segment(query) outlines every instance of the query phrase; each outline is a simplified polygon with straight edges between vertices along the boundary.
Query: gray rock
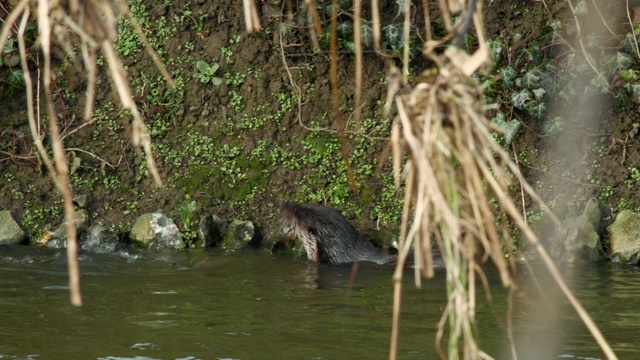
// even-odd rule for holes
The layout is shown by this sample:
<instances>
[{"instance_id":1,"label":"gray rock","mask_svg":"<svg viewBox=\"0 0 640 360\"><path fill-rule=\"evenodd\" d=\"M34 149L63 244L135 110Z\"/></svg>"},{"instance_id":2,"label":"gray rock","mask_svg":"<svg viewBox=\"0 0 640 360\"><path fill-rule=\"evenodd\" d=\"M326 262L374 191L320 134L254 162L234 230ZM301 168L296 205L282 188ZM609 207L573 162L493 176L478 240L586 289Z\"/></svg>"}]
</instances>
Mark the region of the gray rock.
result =
<instances>
[{"instance_id":1,"label":"gray rock","mask_svg":"<svg viewBox=\"0 0 640 360\"><path fill-rule=\"evenodd\" d=\"M67 224L66 219L53 233L53 237L47 244L47 246L55 248L62 248L66 247L67 239L68 236L67 231ZM89 212L84 209L74 212L74 226L76 230L76 238L79 242L80 237L86 232L88 226L89 220Z\"/></svg>"},{"instance_id":2,"label":"gray rock","mask_svg":"<svg viewBox=\"0 0 640 360\"><path fill-rule=\"evenodd\" d=\"M271 254L287 252L293 254L294 248L296 251L301 248L304 249L304 246L296 246L298 242L292 241L291 236L287 236L287 227L279 227L277 231L270 237L266 239L263 239L263 243L262 246L267 252Z\"/></svg>"},{"instance_id":3,"label":"gray rock","mask_svg":"<svg viewBox=\"0 0 640 360\"><path fill-rule=\"evenodd\" d=\"M80 208L85 208L88 203L88 196L83 194L84 195L76 195L73 200Z\"/></svg>"},{"instance_id":4,"label":"gray rock","mask_svg":"<svg viewBox=\"0 0 640 360\"><path fill-rule=\"evenodd\" d=\"M142 215L138 217L134 223L130 232L130 239L134 245L143 248L148 248L155 239L156 237L154 232L151 227L151 213L147 213Z\"/></svg>"},{"instance_id":5,"label":"gray rock","mask_svg":"<svg viewBox=\"0 0 640 360\"><path fill-rule=\"evenodd\" d=\"M591 224L598 235L602 234L604 230L602 226L603 222L603 217L599 203L597 199L592 197L586 204L582 216Z\"/></svg>"},{"instance_id":6,"label":"gray rock","mask_svg":"<svg viewBox=\"0 0 640 360\"><path fill-rule=\"evenodd\" d=\"M548 217L537 226L537 232L541 239L547 241L550 254L555 258L567 262L572 262L585 260L590 261L603 261L607 259L601 243L602 228L603 226L601 209L597 199L593 198L588 201L582 214L576 217L569 217L562 221L561 231L557 234L551 233L556 227Z\"/></svg>"},{"instance_id":7,"label":"gray rock","mask_svg":"<svg viewBox=\"0 0 640 360\"><path fill-rule=\"evenodd\" d=\"M240 250L250 245L254 245L257 237L254 224L250 221L234 220L229 226L225 235L223 243L223 247L232 250Z\"/></svg>"},{"instance_id":8,"label":"gray rock","mask_svg":"<svg viewBox=\"0 0 640 360\"><path fill-rule=\"evenodd\" d=\"M626 264L638 264L640 249L640 215L627 210L623 210L616 216L615 220L607 229L609 234L610 248L610 257L612 262Z\"/></svg>"},{"instance_id":9,"label":"gray rock","mask_svg":"<svg viewBox=\"0 0 640 360\"><path fill-rule=\"evenodd\" d=\"M87 232L87 236L81 245L81 249L85 251L100 253L110 253L114 251L118 241L117 235L112 232L106 227L101 225L98 225L93 227Z\"/></svg>"},{"instance_id":10,"label":"gray rock","mask_svg":"<svg viewBox=\"0 0 640 360\"><path fill-rule=\"evenodd\" d=\"M220 223L221 225L221 219L214 215L209 214L200 218L198 232L198 238L200 243L199 247L210 247L215 246L222 242L223 238Z\"/></svg>"},{"instance_id":11,"label":"gray rock","mask_svg":"<svg viewBox=\"0 0 640 360\"><path fill-rule=\"evenodd\" d=\"M130 237L135 246L146 248L155 247L164 248L183 248L183 243L180 238L178 229L172 219L161 213L149 213L141 215L137 218L130 232Z\"/></svg>"},{"instance_id":12,"label":"gray rock","mask_svg":"<svg viewBox=\"0 0 640 360\"><path fill-rule=\"evenodd\" d=\"M15 221L12 216L10 211L0 211L0 244L19 244L26 239L26 235L19 225Z\"/></svg>"},{"instance_id":13,"label":"gray rock","mask_svg":"<svg viewBox=\"0 0 640 360\"><path fill-rule=\"evenodd\" d=\"M605 261L607 257L602 247L600 240L600 236L596 230L588 215L584 214L576 218L569 219L564 222L566 231L565 233L563 254L562 259L569 262L573 262L581 260L598 261ZM598 225L600 220L598 216Z\"/></svg>"}]
</instances>

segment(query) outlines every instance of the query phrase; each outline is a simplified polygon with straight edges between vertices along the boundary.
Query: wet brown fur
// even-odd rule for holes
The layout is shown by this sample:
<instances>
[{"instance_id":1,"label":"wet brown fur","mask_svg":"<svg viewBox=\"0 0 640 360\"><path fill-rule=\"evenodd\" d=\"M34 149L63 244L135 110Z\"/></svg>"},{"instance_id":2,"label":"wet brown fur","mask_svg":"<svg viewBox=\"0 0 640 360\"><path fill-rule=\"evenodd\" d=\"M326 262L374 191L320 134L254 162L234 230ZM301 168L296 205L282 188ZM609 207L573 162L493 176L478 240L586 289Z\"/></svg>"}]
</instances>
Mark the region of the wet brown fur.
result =
<instances>
[{"instance_id":1,"label":"wet brown fur","mask_svg":"<svg viewBox=\"0 0 640 360\"><path fill-rule=\"evenodd\" d=\"M284 204L281 212L280 221L290 236L296 236L306 249L308 259L316 262L333 264L358 261L368 261L380 264L395 264L397 259L394 255L384 254L382 250L375 247L367 240L363 238L352 224L336 209L316 204L300 204L288 202Z\"/></svg>"}]
</instances>

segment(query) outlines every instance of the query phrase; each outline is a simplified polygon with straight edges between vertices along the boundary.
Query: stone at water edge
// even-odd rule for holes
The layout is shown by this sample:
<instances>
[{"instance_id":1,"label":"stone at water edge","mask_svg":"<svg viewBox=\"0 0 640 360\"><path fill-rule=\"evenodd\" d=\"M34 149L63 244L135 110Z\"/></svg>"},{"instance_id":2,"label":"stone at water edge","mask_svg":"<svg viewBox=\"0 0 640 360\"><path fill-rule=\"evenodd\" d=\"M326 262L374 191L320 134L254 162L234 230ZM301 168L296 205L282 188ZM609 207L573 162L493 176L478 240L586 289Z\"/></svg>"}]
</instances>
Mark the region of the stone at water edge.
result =
<instances>
[{"instance_id":1,"label":"stone at water edge","mask_svg":"<svg viewBox=\"0 0 640 360\"><path fill-rule=\"evenodd\" d=\"M46 246L52 248L66 248L67 244L68 236L67 231L66 218L61 225L54 231L51 238L46 242ZM79 243L81 237L86 231L89 221L89 212L84 209L74 212L74 226L76 230L76 239Z\"/></svg>"},{"instance_id":2,"label":"stone at water edge","mask_svg":"<svg viewBox=\"0 0 640 360\"><path fill-rule=\"evenodd\" d=\"M150 220L151 222L151 213L147 213L138 217L135 221L130 231L130 238L132 243L138 247L147 249L154 240L155 242L155 232L152 230Z\"/></svg>"},{"instance_id":3,"label":"stone at water edge","mask_svg":"<svg viewBox=\"0 0 640 360\"><path fill-rule=\"evenodd\" d=\"M182 240L180 238L179 231L172 219L160 213L153 213L151 217L151 226L157 236L155 244L161 248L169 248L178 249L184 247Z\"/></svg>"},{"instance_id":4,"label":"stone at water edge","mask_svg":"<svg viewBox=\"0 0 640 360\"><path fill-rule=\"evenodd\" d=\"M200 218L198 232L198 237L199 243L197 247L212 247L217 245L223 241L223 237L221 227L221 219L214 215L209 214Z\"/></svg>"},{"instance_id":5,"label":"stone at water edge","mask_svg":"<svg viewBox=\"0 0 640 360\"><path fill-rule=\"evenodd\" d=\"M148 248L156 246L160 248L182 248L183 244L180 238L178 229L172 219L161 213L148 213L142 215L137 218L130 232L130 238L133 244L141 248Z\"/></svg>"},{"instance_id":6,"label":"stone at water edge","mask_svg":"<svg viewBox=\"0 0 640 360\"><path fill-rule=\"evenodd\" d=\"M601 241L603 222L603 215L601 208L597 199L592 198L586 203L582 215L575 217L568 217L561 221L560 231L556 231L556 225L546 214L541 221L534 225L535 231L541 240L543 241L551 256L565 262L573 262L582 260L593 261L605 261L607 258L602 246ZM532 258L531 254L526 254L532 249L527 250L525 246L525 257Z\"/></svg>"},{"instance_id":7,"label":"stone at water edge","mask_svg":"<svg viewBox=\"0 0 640 360\"><path fill-rule=\"evenodd\" d=\"M640 249L640 215L627 210L622 210L616 217L613 223L606 228L609 235L610 249L610 257L612 262L626 264L635 265L639 263Z\"/></svg>"},{"instance_id":8,"label":"stone at water edge","mask_svg":"<svg viewBox=\"0 0 640 360\"><path fill-rule=\"evenodd\" d=\"M600 236L594 228L593 224L584 214L579 217L565 220L564 224L566 231L564 241L564 252L562 259L566 261L571 262L582 260L597 261L605 261L607 257L602 247L600 240Z\"/></svg>"},{"instance_id":9,"label":"stone at water edge","mask_svg":"<svg viewBox=\"0 0 640 360\"><path fill-rule=\"evenodd\" d=\"M230 250L240 250L255 243L257 238L254 224L250 221L234 220L229 226L225 235L222 246Z\"/></svg>"},{"instance_id":10,"label":"stone at water edge","mask_svg":"<svg viewBox=\"0 0 640 360\"><path fill-rule=\"evenodd\" d=\"M26 235L19 225L13 218L10 211L0 211L0 244L20 244L26 239Z\"/></svg>"}]
</instances>

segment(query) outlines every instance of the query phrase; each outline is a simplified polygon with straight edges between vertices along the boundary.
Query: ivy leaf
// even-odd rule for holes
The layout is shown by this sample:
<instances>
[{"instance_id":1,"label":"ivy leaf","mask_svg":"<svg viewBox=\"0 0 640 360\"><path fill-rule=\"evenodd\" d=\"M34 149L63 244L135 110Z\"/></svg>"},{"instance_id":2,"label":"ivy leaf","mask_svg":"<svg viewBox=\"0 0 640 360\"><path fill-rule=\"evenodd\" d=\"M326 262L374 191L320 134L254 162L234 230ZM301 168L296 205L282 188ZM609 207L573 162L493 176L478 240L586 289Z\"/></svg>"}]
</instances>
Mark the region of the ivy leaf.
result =
<instances>
[{"instance_id":1,"label":"ivy leaf","mask_svg":"<svg viewBox=\"0 0 640 360\"><path fill-rule=\"evenodd\" d=\"M512 38L512 43L519 43L522 39L522 34L520 33L515 33Z\"/></svg>"},{"instance_id":2,"label":"ivy leaf","mask_svg":"<svg viewBox=\"0 0 640 360\"><path fill-rule=\"evenodd\" d=\"M398 6L398 14L403 14L406 12L405 5L405 1L403 0L396 0L395 2Z\"/></svg>"},{"instance_id":3,"label":"ivy leaf","mask_svg":"<svg viewBox=\"0 0 640 360\"><path fill-rule=\"evenodd\" d=\"M539 121L543 120L545 118L548 108L547 109L547 104L543 102L539 102L536 105L534 101L530 103L535 105L528 108L528 113L535 119Z\"/></svg>"},{"instance_id":4,"label":"ivy leaf","mask_svg":"<svg viewBox=\"0 0 640 360\"><path fill-rule=\"evenodd\" d=\"M532 63L537 64L541 63L544 58L544 54L540 47L538 46L532 46L530 49L529 55L529 59Z\"/></svg>"},{"instance_id":5,"label":"ivy leaf","mask_svg":"<svg viewBox=\"0 0 640 360\"><path fill-rule=\"evenodd\" d=\"M323 30L322 34L320 35L319 40L325 47L329 47L330 46L331 36L330 28L329 27L325 27Z\"/></svg>"},{"instance_id":6,"label":"ivy leaf","mask_svg":"<svg viewBox=\"0 0 640 360\"><path fill-rule=\"evenodd\" d=\"M544 130L545 134L550 135L556 135L564 131L566 124L564 120L560 117L555 117L555 118L548 120L544 126Z\"/></svg>"},{"instance_id":7,"label":"ivy leaf","mask_svg":"<svg viewBox=\"0 0 640 360\"><path fill-rule=\"evenodd\" d=\"M13 52L15 48L14 45L14 40L11 38L10 38L6 40L5 45L3 51L5 53L9 53Z\"/></svg>"},{"instance_id":8,"label":"ivy leaf","mask_svg":"<svg viewBox=\"0 0 640 360\"><path fill-rule=\"evenodd\" d=\"M353 24L349 21L345 21L337 24L336 31L339 38L345 39L349 39L351 36L353 32Z\"/></svg>"},{"instance_id":9,"label":"ivy leaf","mask_svg":"<svg viewBox=\"0 0 640 360\"><path fill-rule=\"evenodd\" d=\"M638 80L638 75L636 71L631 69L624 69L626 70L621 70L618 72L618 76L626 81L630 82L634 82Z\"/></svg>"},{"instance_id":10,"label":"ivy leaf","mask_svg":"<svg viewBox=\"0 0 640 360\"><path fill-rule=\"evenodd\" d=\"M503 83L504 87L507 89L511 88L513 85L513 79L515 79L517 75L516 71L515 70L512 66L507 66L501 69L500 68L500 73Z\"/></svg>"},{"instance_id":11,"label":"ivy leaf","mask_svg":"<svg viewBox=\"0 0 640 360\"><path fill-rule=\"evenodd\" d=\"M555 71L551 69L547 68L548 71L541 71L540 82L540 86L545 89L547 93L554 93L554 92L556 85L556 76L554 76Z\"/></svg>"},{"instance_id":12,"label":"ivy leaf","mask_svg":"<svg viewBox=\"0 0 640 360\"><path fill-rule=\"evenodd\" d=\"M23 70L19 69L13 71L11 71L9 75L8 80L11 85L11 86L18 87L22 87L24 84L24 75Z\"/></svg>"},{"instance_id":13,"label":"ivy leaf","mask_svg":"<svg viewBox=\"0 0 640 360\"><path fill-rule=\"evenodd\" d=\"M631 89L634 97L636 101L640 103L640 84L636 83L635 83L631 85Z\"/></svg>"},{"instance_id":14,"label":"ivy leaf","mask_svg":"<svg viewBox=\"0 0 640 360\"><path fill-rule=\"evenodd\" d=\"M611 56L605 63L610 67L612 71L617 72L621 70L628 69L633 66L635 62L634 58L630 55L624 52L618 51L615 55Z\"/></svg>"},{"instance_id":15,"label":"ivy leaf","mask_svg":"<svg viewBox=\"0 0 640 360\"><path fill-rule=\"evenodd\" d=\"M522 123L516 119L509 122L506 121L506 117L503 112L498 112L495 117L491 119L491 122L498 126L503 134L507 145L511 144L517 137L518 133L522 127Z\"/></svg>"},{"instance_id":16,"label":"ivy leaf","mask_svg":"<svg viewBox=\"0 0 640 360\"><path fill-rule=\"evenodd\" d=\"M550 19L549 22L549 26L555 31L560 31L564 29L564 27L562 21L559 19Z\"/></svg>"},{"instance_id":17,"label":"ivy leaf","mask_svg":"<svg viewBox=\"0 0 640 360\"><path fill-rule=\"evenodd\" d=\"M515 63L515 67L519 67L523 61L529 63L536 65L540 64L543 60L544 54L541 49L537 46L533 46L528 48L524 48L518 52Z\"/></svg>"},{"instance_id":18,"label":"ivy leaf","mask_svg":"<svg viewBox=\"0 0 640 360\"><path fill-rule=\"evenodd\" d=\"M373 30L371 26L367 23L363 23L362 27L361 28L361 37L362 45L366 47L371 47L373 43Z\"/></svg>"},{"instance_id":19,"label":"ivy leaf","mask_svg":"<svg viewBox=\"0 0 640 360\"><path fill-rule=\"evenodd\" d=\"M417 55L418 51L418 44L417 37L410 37L409 40L409 54L412 59ZM401 42L397 48L396 50L400 53L402 54L404 51L404 42Z\"/></svg>"},{"instance_id":20,"label":"ivy leaf","mask_svg":"<svg viewBox=\"0 0 640 360\"><path fill-rule=\"evenodd\" d=\"M354 52L355 54L355 43L351 41L344 41L343 44L345 48L351 52Z\"/></svg>"},{"instance_id":21,"label":"ivy leaf","mask_svg":"<svg viewBox=\"0 0 640 360\"><path fill-rule=\"evenodd\" d=\"M633 34L629 33L628 32L624 40L623 39L619 45L619 47L627 53L635 53L636 49L636 40Z\"/></svg>"},{"instance_id":22,"label":"ivy leaf","mask_svg":"<svg viewBox=\"0 0 640 360\"><path fill-rule=\"evenodd\" d=\"M597 75L592 79L591 78L590 84L598 88L599 89L601 94L604 94L609 92L609 86L610 88L609 82L607 78L604 73L601 73Z\"/></svg>"},{"instance_id":23,"label":"ivy leaf","mask_svg":"<svg viewBox=\"0 0 640 360\"><path fill-rule=\"evenodd\" d=\"M491 121L493 123L499 127L501 128L504 126L508 125L507 121L506 120L506 116L503 112L499 111L498 111L495 117L492 118Z\"/></svg>"},{"instance_id":24,"label":"ivy leaf","mask_svg":"<svg viewBox=\"0 0 640 360\"><path fill-rule=\"evenodd\" d=\"M333 8L332 4L329 3L322 8L323 13L327 16L330 17L332 16L332 12ZM336 13L338 13L342 10L339 3L336 6Z\"/></svg>"},{"instance_id":25,"label":"ivy leaf","mask_svg":"<svg viewBox=\"0 0 640 360\"><path fill-rule=\"evenodd\" d=\"M384 27L383 26L383 31L385 38L390 46L395 49L399 48L401 46L402 42L403 35L403 31L401 26L397 24L390 24Z\"/></svg>"},{"instance_id":26,"label":"ivy leaf","mask_svg":"<svg viewBox=\"0 0 640 360\"><path fill-rule=\"evenodd\" d=\"M548 26L550 29L549 33L546 36L546 43L547 45L556 43L561 37L560 33L564 28L562 21L557 19L550 19L548 22Z\"/></svg>"},{"instance_id":27,"label":"ivy leaf","mask_svg":"<svg viewBox=\"0 0 640 360\"><path fill-rule=\"evenodd\" d=\"M520 88L524 87L522 85L522 79L523 78L519 77L515 79L515 83L514 81L516 87Z\"/></svg>"},{"instance_id":28,"label":"ivy leaf","mask_svg":"<svg viewBox=\"0 0 640 360\"><path fill-rule=\"evenodd\" d=\"M531 100L532 96L531 92L527 89L523 89L522 91L518 91L511 93L510 97L511 101L516 108L523 110L526 108L526 103Z\"/></svg>"},{"instance_id":29,"label":"ivy leaf","mask_svg":"<svg viewBox=\"0 0 640 360\"><path fill-rule=\"evenodd\" d=\"M588 10L587 5L585 0L580 0L576 5L574 8L574 13L576 16L580 16L588 14Z\"/></svg>"},{"instance_id":30,"label":"ivy leaf","mask_svg":"<svg viewBox=\"0 0 640 360\"><path fill-rule=\"evenodd\" d=\"M585 48L590 49L596 49L605 41L602 36L596 33L597 32L593 32L589 34L586 36Z\"/></svg>"},{"instance_id":31,"label":"ivy leaf","mask_svg":"<svg viewBox=\"0 0 640 360\"><path fill-rule=\"evenodd\" d=\"M491 38L488 42L490 51L490 55L491 61L492 61L494 66L497 66L502 60L502 54L503 50L507 47L505 43L503 42L501 38L496 38L495 40Z\"/></svg>"},{"instance_id":32,"label":"ivy leaf","mask_svg":"<svg viewBox=\"0 0 640 360\"><path fill-rule=\"evenodd\" d=\"M580 95L580 101L583 105L585 103L593 97L599 94L600 90L598 86L592 85L588 85L587 87L586 85Z\"/></svg>"},{"instance_id":33,"label":"ivy leaf","mask_svg":"<svg viewBox=\"0 0 640 360\"><path fill-rule=\"evenodd\" d=\"M525 73L525 74L522 78L522 86L531 89L538 87L541 75L541 71L537 69L533 69Z\"/></svg>"},{"instance_id":34,"label":"ivy leaf","mask_svg":"<svg viewBox=\"0 0 640 360\"><path fill-rule=\"evenodd\" d=\"M339 3L340 8L343 9L350 9L353 5L353 1L351 0L340 0Z\"/></svg>"},{"instance_id":35,"label":"ivy leaf","mask_svg":"<svg viewBox=\"0 0 640 360\"><path fill-rule=\"evenodd\" d=\"M536 100L541 102L547 92L546 91L544 88L540 88L536 89L533 89L532 91Z\"/></svg>"}]
</instances>

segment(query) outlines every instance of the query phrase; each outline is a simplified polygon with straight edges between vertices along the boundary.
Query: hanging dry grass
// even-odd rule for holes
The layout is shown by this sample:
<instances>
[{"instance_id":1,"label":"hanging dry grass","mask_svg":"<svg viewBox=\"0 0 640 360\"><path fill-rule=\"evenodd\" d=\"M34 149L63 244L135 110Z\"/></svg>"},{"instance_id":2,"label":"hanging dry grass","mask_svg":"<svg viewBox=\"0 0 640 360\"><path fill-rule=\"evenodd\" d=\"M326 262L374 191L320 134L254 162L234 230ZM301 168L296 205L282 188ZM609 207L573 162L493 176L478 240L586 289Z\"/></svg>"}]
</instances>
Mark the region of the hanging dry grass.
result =
<instances>
[{"instance_id":1,"label":"hanging dry grass","mask_svg":"<svg viewBox=\"0 0 640 360\"><path fill-rule=\"evenodd\" d=\"M71 303L76 306L81 306L81 299L76 234L73 220L74 208L68 175L69 169L58 125L58 119L51 90L52 70L52 51L56 45L62 48L78 69L86 69L87 85L85 120L89 120L93 111L97 52L101 50L107 61L111 77L123 108L129 111L133 117L132 126L132 142L134 146L143 148L150 171L157 184L161 187L162 183L152 154L149 134L132 97L126 72L113 46L117 37L116 16L118 12L132 21L152 58L169 83L173 87L172 80L149 45L143 33L130 14L128 6L124 0L115 2L99 0L71 0L67 1L41 0L37 2L22 0L17 2L5 20L0 33L0 49L4 48L11 29L16 21L20 19L17 36L27 95L27 109L31 133L40 157L63 196L68 239L67 249ZM29 67L24 37L27 23L33 18L37 19L39 36L38 43L43 62L36 72L36 91L34 95L33 75ZM45 105L54 158L52 162L49 154L42 141L40 103ZM74 45L80 49L81 56L74 51ZM41 87L44 94L44 101L41 101Z\"/></svg>"},{"instance_id":2,"label":"hanging dry grass","mask_svg":"<svg viewBox=\"0 0 640 360\"><path fill-rule=\"evenodd\" d=\"M486 284L480 263L490 259L498 269L503 285L512 289L516 288L515 267L510 257L505 259L503 248L510 252L511 244L508 231L497 232L496 210L490 203L491 198L496 199L499 206L519 228L541 256L561 289L570 301L608 357L617 358L596 326L566 285L554 264L520 213L509 195L508 186L514 176L524 190L546 210L543 203L519 172L518 168L505 151L492 139L490 123L486 118L482 90L469 76L488 60L480 8L474 8L475 1L470 1L465 16L457 25L449 29L450 36L440 41L427 40L422 53L436 63L436 68L424 72L409 95L397 96L393 92L389 98L394 98L399 114L393 128L394 158L397 183L400 179L399 168L404 164L406 187L403 222L401 228L400 259L395 273L394 316L390 359L396 359L400 308L402 266L411 248L415 248L416 281L419 286L421 276L428 278L433 276L431 243L434 236L446 264L448 287L448 301L439 324L436 343L441 357L470 359L491 358L477 346L475 323L476 275ZM455 47L448 48L442 56L432 51L446 40L465 34L464 28L473 19L480 48L470 57ZM439 1L442 19L451 18L450 10L460 6L461 1ZM439 347L447 328L449 333L447 354ZM395 76L390 89L399 89L401 85L399 76ZM409 214L413 214L413 223L409 226ZM518 357L512 343L512 357ZM405 150L410 160L404 163Z\"/></svg>"},{"instance_id":3,"label":"hanging dry grass","mask_svg":"<svg viewBox=\"0 0 640 360\"><path fill-rule=\"evenodd\" d=\"M438 0L439 15L447 34L440 40L432 40L427 0L422 2L425 22L425 41L422 53L436 64L435 68L424 72L408 95L397 95L406 82L408 71L408 44L410 0L405 0L404 53L402 71L388 62L389 91L386 110L395 102L399 115L394 122L392 137L396 186L400 188L400 169L404 167L405 195L398 266L394 275L394 309L390 359L396 359L399 328L403 265L411 248L415 248L416 283L433 276L431 245L433 236L443 255L447 271L449 299L438 328L437 343L441 357L470 359L491 358L477 346L475 323L476 275L487 285L480 263L490 259L499 270L502 284L512 290L516 287L515 268L511 258L504 258L503 249L510 250L511 242L508 230L496 231L495 209L489 199L494 198L499 206L539 253L559 287L571 303L609 359L617 358L590 317L568 288L555 265L511 199L507 187L513 178L518 180L522 189L546 211L544 204L525 180L507 153L492 139L490 123L486 119L482 89L470 78L471 74L488 61L488 49L485 41L480 0ZM452 46L441 56L433 51L451 42L459 46L472 24L475 30L480 48L469 57ZM371 4L374 49L381 54L380 41L381 20L378 0L373 0ZM449 333L447 354L439 347L447 326ZM360 38L355 36L356 58L360 64ZM360 4L356 0L355 16L360 17ZM256 26L248 19L246 27L250 30ZM512 343L512 357L518 358ZM460 14L455 25L451 20ZM331 52L332 59L336 56L334 47ZM313 0L307 0L306 5L313 5ZM254 10L244 6L248 14ZM360 71L355 80L359 84ZM410 216L413 220L409 227Z\"/></svg>"}]
</instances>

